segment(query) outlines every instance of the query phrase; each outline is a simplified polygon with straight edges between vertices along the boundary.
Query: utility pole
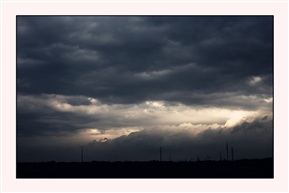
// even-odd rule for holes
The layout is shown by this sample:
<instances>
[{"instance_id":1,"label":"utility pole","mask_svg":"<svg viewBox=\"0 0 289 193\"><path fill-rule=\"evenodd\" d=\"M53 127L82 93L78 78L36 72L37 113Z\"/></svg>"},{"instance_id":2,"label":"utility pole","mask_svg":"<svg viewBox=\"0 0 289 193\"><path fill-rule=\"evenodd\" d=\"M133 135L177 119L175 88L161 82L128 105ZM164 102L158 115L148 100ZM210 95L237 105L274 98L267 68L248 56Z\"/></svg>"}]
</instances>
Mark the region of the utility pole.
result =
<instances>
[{"instance_id":1,"label":"utility pole","mask_svg":"<svg viewBox=\"0 0 289 193\"><path fill-rule=\"evenodd\" d=\"M234 160L234 151L233 147L231 147L232 159L233 162Z\"/></svg>"},{"instance_id":2,"label":"utility pole","mask_svg":"<svg viewBox=\"0 0 289 193\"><path fill-rule=\"evenodd\" d=\"M228 146L228 142L226 140L226 148L227 158L227 162L229 159Z\"/></svg>"},{"instance_id":3,"label":"utility pole","mask_svg":"<svg viewBox=\"0 0 289 193\"><path fill-rule=\"evenodd\" d=\"M83 162L83 146L81 146L81 162Z\"/></svg>"},{"instance_id":4,"label":"utility pole","mask_svg":"<svg viewBox=\"0 0 289 193\"><path fill-rule=\"evenodd\" d=\"M160 147L160 161L162 161L162 147Z\"/></svg>"}]
</instances>

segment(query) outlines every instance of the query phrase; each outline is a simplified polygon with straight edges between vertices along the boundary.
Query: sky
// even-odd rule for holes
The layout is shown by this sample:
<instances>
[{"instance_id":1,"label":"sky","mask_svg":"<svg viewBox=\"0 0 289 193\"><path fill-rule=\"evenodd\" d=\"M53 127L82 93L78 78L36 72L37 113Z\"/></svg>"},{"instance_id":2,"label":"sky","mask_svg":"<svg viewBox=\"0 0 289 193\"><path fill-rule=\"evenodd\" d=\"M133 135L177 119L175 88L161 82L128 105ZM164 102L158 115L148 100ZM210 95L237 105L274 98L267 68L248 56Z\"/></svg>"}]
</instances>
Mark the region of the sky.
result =
<instances>
[{"instance_id":1,"label":"sky","mask_svg":"<svg viewBox=\"0 0 289 193\"><path fill-rule=\"evenodd\" d=\"M229 158L233 146L235 159L247 159L273 157L273 16L16 16L17 38L17 158L17 162L54 161L81 161L81 147L84 147L84 161L142 161L159 160L159 150L162 146L162 159L177 161L205 159L217 160L226 158L226 142L230 149Z\"/></svg>"}]
</instances>

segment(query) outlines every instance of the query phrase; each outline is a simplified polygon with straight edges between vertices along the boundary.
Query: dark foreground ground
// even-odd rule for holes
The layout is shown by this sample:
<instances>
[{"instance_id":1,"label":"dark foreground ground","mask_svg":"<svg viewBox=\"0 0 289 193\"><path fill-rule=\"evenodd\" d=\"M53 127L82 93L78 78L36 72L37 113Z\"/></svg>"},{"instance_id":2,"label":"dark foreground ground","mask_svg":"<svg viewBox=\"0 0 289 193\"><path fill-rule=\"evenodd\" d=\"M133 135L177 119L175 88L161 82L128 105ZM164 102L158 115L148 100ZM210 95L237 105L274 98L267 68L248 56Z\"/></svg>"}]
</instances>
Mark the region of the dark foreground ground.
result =
<instances>
[{"instance_id":1,"label":"dark foreground ground","mask_svg":"<svg viewBox=\"0 0 289 193\"><path fill-rule=\"evenodd\" d=\"M17 178L273 178L273 158L268 158L266 159L247 160L227 161L210 161L188 162L161 162L157 161L143 162L85 162L81 163L73 162L54 162L32 163L17 163Z\"/></svg>"}]
</instances>

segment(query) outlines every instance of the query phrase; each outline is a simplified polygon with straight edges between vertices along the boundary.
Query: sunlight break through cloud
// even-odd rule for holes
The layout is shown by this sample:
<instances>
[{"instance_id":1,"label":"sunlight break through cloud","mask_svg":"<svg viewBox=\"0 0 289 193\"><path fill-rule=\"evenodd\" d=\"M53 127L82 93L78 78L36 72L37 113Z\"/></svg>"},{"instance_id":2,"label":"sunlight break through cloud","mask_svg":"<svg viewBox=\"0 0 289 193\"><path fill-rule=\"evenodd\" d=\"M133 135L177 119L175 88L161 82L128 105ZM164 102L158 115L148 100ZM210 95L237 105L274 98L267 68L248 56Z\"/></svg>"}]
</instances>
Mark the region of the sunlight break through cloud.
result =
<instances>
[{"instance_id":1,"label":"sunlight break through cloud","mask_svg":"<svg viewBox=\"0 0 289 193\"><path fill-rule=\"evenodd\" d=\"M44 110L48 108L57 112L67 112L93 118L94 116L101 117L106 121L99 120L98 123L91 123L91 127L97 127L101 130L126 126L138 126L142 127L156 125L173 125L185 123L202 124L214 124L212 123L222 124L226 123L227 126L233 126L241 120L243 117L255 116L259 113L257 111L237 110L233 110L224 108L210 107L206 107L202 108L193 106L188 106L178 103L171 104L164 101L147 101L137 104L102 104L99 100L92 98L78 97L79 99L73 97L58 95L43 95L42 99L38 97L28 96L19 96L18 100L19 102L19 106L24 108L28 106L27 110L33 111L32 107L36 107L40 110ZM73 104L73 101L79 100L81 98L85 104Z\"/></svg>"}]
</instances>

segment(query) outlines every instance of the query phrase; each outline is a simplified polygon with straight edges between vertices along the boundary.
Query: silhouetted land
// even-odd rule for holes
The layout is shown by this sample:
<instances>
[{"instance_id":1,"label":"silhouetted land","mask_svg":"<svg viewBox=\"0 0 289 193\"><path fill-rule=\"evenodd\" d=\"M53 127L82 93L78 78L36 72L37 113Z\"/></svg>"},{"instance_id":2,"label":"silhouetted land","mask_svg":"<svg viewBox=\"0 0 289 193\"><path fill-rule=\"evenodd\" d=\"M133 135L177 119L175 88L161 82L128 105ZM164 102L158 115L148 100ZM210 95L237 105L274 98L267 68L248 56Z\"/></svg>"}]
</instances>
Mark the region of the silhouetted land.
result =
<instances>
[{"instance_id":1,"label":"silhouetted land","mask_svg":"<svg viewBox=\"0 0 289 193\"><path fill-rule=\"evenodd\" d=\"M273 158L267 158L265 159L244 160L228 161L208 161L186 162L161 162L157 161L139 162L96 162L98 161L90 162L55 162L21 163L17 163L17 178L273 178Z\"/></svg>"}]
</instances>

